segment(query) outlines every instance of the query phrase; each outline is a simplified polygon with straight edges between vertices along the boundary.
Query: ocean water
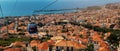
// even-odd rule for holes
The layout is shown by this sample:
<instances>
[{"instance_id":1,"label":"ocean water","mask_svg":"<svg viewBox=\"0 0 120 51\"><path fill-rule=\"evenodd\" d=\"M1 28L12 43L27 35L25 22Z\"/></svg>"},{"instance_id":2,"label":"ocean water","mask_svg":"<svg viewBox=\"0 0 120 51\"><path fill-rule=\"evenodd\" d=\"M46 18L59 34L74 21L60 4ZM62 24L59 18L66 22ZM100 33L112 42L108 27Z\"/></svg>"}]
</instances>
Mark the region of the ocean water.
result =
<instances>
[{"instance_id":1,"label":"ocean water","mask_svg":"<svg viewBox=\"0 0 120 51\"><path fill-rule=\"evenodd\" d=\"M10 16L19 16L32 15L34 10L39 10L43 8L52 2L56 0L0 0L0 4L3 12L3 17ZM77 8L85 8L89 6L100 6L110 3L120 2L120 0L58 0L57 2L51 5L45 9L43 10L54 9L62 9ZM39 12L39 14L45 14L43 12ZM0 10L0 12L0 18L2 15Z\"/></svg>"}]
</instances>

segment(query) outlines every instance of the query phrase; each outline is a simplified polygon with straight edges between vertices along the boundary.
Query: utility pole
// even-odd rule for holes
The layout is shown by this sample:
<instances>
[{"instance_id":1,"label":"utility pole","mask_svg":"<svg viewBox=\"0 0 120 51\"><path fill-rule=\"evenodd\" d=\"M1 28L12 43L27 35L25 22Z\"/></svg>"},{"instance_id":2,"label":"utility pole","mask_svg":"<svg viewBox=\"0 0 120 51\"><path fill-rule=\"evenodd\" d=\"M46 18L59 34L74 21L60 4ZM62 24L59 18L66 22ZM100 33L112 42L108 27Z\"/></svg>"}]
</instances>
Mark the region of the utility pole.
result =
<instances>
[{"instance_id":1,"label":"utility pole","mask_svg":"<svg viewBox=\"0 0 120 51\"><path fill-rule=\"evenodd\" d=\"M8 30L8 17L4 18L6 19L6 23L7 29L7 35L9 33Z\"/></svg>"},{"instance_id":2,"label":"utility pole","mask_svg":"<svg viewBox=\"0 0 120 51\"><path fill-rule=\"evenodd\" d=\"M19 20L18 16L15 20L15 29L17 32Z\"/></svg>"},{"instance_id":3,"label":"utility pole","mask_svg":"<svg viewBox=\"0 0 120 51\"><path fill-rule=\"evenodd\" d=\"M33 14L34 18L35 23L37 19L35 14Z\"/></svg>"}]
</instances>

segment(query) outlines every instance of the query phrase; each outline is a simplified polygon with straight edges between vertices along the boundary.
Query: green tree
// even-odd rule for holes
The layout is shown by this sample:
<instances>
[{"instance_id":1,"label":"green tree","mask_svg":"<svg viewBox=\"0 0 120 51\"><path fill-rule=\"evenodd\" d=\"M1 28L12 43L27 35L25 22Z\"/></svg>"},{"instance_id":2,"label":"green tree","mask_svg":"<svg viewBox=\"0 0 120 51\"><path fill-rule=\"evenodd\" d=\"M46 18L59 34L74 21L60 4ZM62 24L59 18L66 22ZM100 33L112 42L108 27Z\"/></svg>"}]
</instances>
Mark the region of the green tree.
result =
<instances>
[{"instance_id":1,"label":"green tree","mask_svg":"<svg viewBox=\"0 0 120 51\"><path fill-rule=\"evenodd\" d=\"M107 40L108 40L109 43L115 47L117 47L119 45L120 37L120 30L119 32L115 31L114 30L110 36L109 36Z\"/></svg>"}]
</instances>

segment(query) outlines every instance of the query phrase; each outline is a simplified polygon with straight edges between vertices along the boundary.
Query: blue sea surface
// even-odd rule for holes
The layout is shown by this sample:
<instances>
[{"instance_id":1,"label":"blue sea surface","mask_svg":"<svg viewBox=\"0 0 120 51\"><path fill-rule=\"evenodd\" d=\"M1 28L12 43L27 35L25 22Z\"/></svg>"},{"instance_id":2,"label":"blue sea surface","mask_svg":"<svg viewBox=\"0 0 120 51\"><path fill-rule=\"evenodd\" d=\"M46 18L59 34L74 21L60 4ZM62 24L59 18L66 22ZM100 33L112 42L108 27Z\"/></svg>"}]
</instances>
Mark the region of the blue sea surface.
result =
<instances>
[{"instance_id":1,"label":"blue sea surface","mask_svg":"<svg viewBox=\"0 0 120 51\"><path fill-rule=\"evenodd\" d=\"M19 16L32 15L34 10L39 10L43 8L49 4L55 1L56 0L0 0L0 4L2 9L3 15L3 17L8 16ZM43 10L56 9L62 9L77 8L85 8L89 6L99 6L104 5L110 3L120 2L120 0L58 0L57 2L51 5L45 9ZM0 12L0 17L2 17L1 10ZM45 14L41 12L40 12L40 14Z\"/></svg>"}]
</instances>

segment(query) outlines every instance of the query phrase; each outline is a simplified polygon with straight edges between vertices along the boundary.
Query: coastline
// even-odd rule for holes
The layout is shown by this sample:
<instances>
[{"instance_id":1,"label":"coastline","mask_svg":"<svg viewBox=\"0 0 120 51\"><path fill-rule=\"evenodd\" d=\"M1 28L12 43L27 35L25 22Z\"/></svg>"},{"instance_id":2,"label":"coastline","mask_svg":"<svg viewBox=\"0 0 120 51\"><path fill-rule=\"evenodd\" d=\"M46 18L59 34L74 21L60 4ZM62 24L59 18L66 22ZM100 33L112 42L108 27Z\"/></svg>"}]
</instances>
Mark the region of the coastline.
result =
<instances>
[{"instance_id":1,"label":"coastline","mask_svg":"<svg viewBox=\"0 0 120 51\"><path fill-rule=\"evenodd\" d=\"M78 10L75 12L69 12L59 13L52 14L54 13L44 14L37 14L26 16L22 16L10 17L12 16L5 17L0 19L0 26L2 26L0 29L1 40L0 41L1 42L0 45L2 48L0 49L6 50L9 48L15 48L13 47L19 45L23 44L25 48L30 47L39 47L38 49L36 48L36 50L41 50L45 47L48 47L47 48L43 50L49 50L50 47L52 51L53 50L57 50L60 45L61 48L61 44L63 48L58 49L60 50L69 51L77 51L81 50L86 51L84 50L91 51L97 50L99 51L112 51L116 49L117 49L120 38L119 35L120 37L120 3L116 3L112 4L108 4L103 6L94 6L88 7L82 10ZM46 11L60 11L58 10L43 10ZM16 45L11 46L10 44L16 44ZM76 48L76 45L80 45L78 46ZM18 47L19 48L22 50L22 48ZM41 46L42 46L44 47L41 48ZM72 49L68 49L71 48L72 46ZM34 48L30 48L33 49L34 51ZM54 46L55 48L55 49L53 48ZM91 49L88 48L92 47L91 48ZM31 33L32 31L32 35ZM35 42L33 42L34 40ZM36 44L34 43L36 42ZM64 48L65 46L66 48ZM67 48L68 46L69 48ZM15 51L17 51L16 49ZM29 49L28 51L30 51ZM39 13L39 10L38 11ZM16 43L17 41L17 44ZM64 42L66 43L63 43ZM30 46L29 45L30 43ZM39 43L39 46L38 45ZM46 45L47 43L47 46ZM68 45L69 43L69 46ZM101 49L102 47L102 50Z\"/></svg>"},{"instance_id":2,"label":"coastline","mask_svg":"<svg viewBox=\"0 0 120 51\"><path fill-rule=\"evenodd\" d=\"M12 17L15 17L15 16L32 16L32 13L30 13L32 11L36 10L35 8L34 10L29 10L30 12L25 12L21 10L20 12L19 11L16 11L18 9L17 8L14 10L14 14L11 14ZM83 7L84 5L83 6L82 5L77 7L73 7L73 8L81 8L84 9L88 7L92 7L88 5L88 6ZM4 17L6 17L9 16L9 12L11 12L11 11L7 11L8 13L6 14L6 12L4 12ZM103 6L110 3L107 3L105 4L105 3L104 4L100 4L100 5L92 5L92 6ZM45 13L38 13L38 14L45 14ZM59 8L55 8L54 10L59 9ZM50 13L48 12L48 14L53 14L54 12L53 13ZM64 13L64 11L60 13ZM55 12L56 14L57 12ZM39 8L36 8L39 9ZM71 9L73 9L71 8ZM18 13L20 13L18 14ZM26 14L26 13L28 13ZM114 2L113 2L114 3ZM79 4L78 4L79 5ZM32 7L31 7L32 8ZM34 7L33 7L34 8ZM64 8L63 8L64 9ZM50 10L51 10L51 9ZM4 10L3 10L4 11ZM27 10L28 11L28 10ZM70 11L71 12L71 11ZM1 18L1 17L0 18Z\"/></svg>"}]
</instances>

